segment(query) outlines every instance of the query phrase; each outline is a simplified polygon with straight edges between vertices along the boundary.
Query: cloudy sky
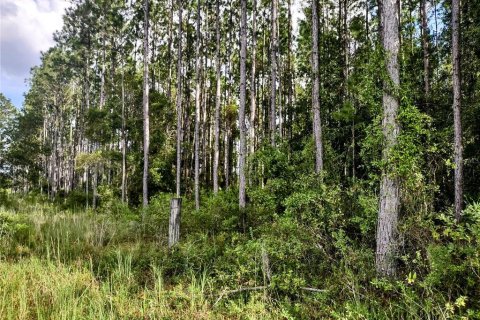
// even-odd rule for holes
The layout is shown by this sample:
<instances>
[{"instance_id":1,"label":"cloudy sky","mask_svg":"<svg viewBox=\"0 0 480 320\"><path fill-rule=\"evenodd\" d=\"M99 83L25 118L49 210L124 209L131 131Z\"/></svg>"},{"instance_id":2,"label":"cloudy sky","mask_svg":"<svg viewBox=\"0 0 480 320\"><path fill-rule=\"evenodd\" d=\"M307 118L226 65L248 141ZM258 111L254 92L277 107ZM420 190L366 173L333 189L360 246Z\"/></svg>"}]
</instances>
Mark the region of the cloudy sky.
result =
<instances>
[{"instance_id":1,"label":"cloudy sky","mask_svg":"<svg viewBox=\"0 0 480 320\"><path fill-rule=\"evenodd\" d=\"M70 4L65 0L0 0L0 90L7 98L11 99L16 107L21 107L23 100L23 94L27 89L25 81L29 76L30 68L40 63L40 52L45 51L53 45L53 33L62 27L62 15L65 9Z\"/></svg>"},{"instance_id":2,"label":"cloudy sky","mask_svg":"<svg viewBox=\"0 0 480 320\"><path fill-rule=\"evenodd\" d=\"M53 45L53 33L61 28L63 11L69 6L69 0L0 0L0 92L10 99L17 108L21 108L23 101L23 94L28 90L27 81L31 67L40 64L41 51L45 51ZM294 27L297 27L296 21L303 16L300 1L294 0L293 7Z\"/></svg>"}]
</instances>

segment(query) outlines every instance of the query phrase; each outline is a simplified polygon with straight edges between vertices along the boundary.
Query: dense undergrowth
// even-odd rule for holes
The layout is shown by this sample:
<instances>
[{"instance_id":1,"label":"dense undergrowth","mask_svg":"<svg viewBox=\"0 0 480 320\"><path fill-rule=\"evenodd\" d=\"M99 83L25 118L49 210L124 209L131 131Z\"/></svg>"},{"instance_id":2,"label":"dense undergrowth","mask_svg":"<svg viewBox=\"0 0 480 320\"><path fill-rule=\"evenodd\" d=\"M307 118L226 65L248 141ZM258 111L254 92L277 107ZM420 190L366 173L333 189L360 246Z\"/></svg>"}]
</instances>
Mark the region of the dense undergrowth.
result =
<instances>
[{"instance_id":1,"label":"dense undergrowth","mask_svg":"<svg viewBox=\"0 0 480 320\"><path fill-rule=\"evenodd\" d=\"M170 195L154 196L142 223L141 213L105 196L101 206L94 212L72 207L66 199L52 204L36 194L20 197L2 192L0 198L0 317L6 319L296 319L330 318L347 319L480 319L480 204L472 203L465 209L463 222L456 226L451 212L403 216L399 249L399 273L395 280L377 279L374 270L374 258L376 198L358 189L346 191L325 187L307 178L287 196L275 191L283 189L272 182L267 187L249 191L251 205L243 216L238 213L235 190L220 193L217 197L205 195L201 210L195 211L192 203L185 199L182 215L181 243L170 251L166 246Z\"/></svg>"}]
</instances>

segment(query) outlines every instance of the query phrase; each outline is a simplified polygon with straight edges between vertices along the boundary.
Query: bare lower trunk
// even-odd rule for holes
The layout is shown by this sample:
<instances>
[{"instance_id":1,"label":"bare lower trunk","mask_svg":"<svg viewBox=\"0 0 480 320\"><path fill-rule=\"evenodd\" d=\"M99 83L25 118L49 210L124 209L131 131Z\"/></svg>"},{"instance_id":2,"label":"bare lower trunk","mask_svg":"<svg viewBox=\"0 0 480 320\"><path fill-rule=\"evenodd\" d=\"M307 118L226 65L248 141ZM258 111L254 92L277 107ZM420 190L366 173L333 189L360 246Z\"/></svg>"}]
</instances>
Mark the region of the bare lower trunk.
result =
<instances>
[{"instance_id":1,"label":"bare lower trunk","mask_svg":"<svg viewBox=\"0 0 480 320\"><path fill-rule=\"evenodd\" d=\"M121 141L122 155L122 171L121 192L121 196L122 202L125 202L126 196L126 131L125 126L126 128L125 106L125 99L124 76L124 72L122 67L121 91L122 89L122 116L121 135L122 143Z\"/></svg>"},{"instance_id":2,"label":"bare lower trunk","mask_svg":"<svg viewBox=\"0 0 480 320\"><path fill-rule=\"evenodd\" d=\"M398 9L397 0L384 0L382 4L382 10L381 14L383 23L382 28L382 41L385 53L387 73L389 78L384 81L383 108L383 117L382 126L384 141L382 157L385 164L382 174L380 189L380 201L377 228L376 243L376 269L379 276L394 276L396 269L395 256L396 252L397 230L399 202L399 187L397 179L392 171L392 150L397 143L397 139L399 132L399 125L397 119L398 108L399 104L396 92L400 84L399 75L398 55L400 43L399 42L399 32Z\"/></svg>"},{"instance_id":3,"label":"bare lower trunk","mask_svg":"<svg viewBox=\"0 0 480 320\"><path fill-rule=\"evenodd\" d=\"M225 120L224 141L224 172L225 184L225 188L226 190L229 186L230 178L230 161L229 157L230 151L230 126L228 118L228 115L226 115Z\"/></svg>"},{"instance_id":4,"label":"bare lower trunk","mask_svg":"<svg viewBox=\"0 0 480 320\"><path fill-rule=\"evenodd\" d=\"M171 198L170 211L169 228L168 241L168 245L171 249L175 244L179 242L180 234L181 207L182 198Z\"/></svg>"},{"instance_id":5,"label":"bare lower trunk","mask_svg":"<svg viewBox=\"0 0 480 320\"><path fill-rule=\"evenodd\" d=\"M241 36L240 63L240 96L239 119L240 141L238 161L239 173L239 206L242 211L245 207L246 203L246 197L245 190L246 186L245 171L246 136L245 115L246 93L246 54L247 38L246 34L247 14L247 0L241 0L241 23L240 30Z\"/></svg>"},{"instance_id":6,"label":"bare lower trunk","mask_svg":"<svg viewBox=\"0 0 480 320\"><path fill-rule=\"evenodd\" d=\"M315 153L316 157L315 166L315 172L320 173L323 169L323 154L322 131L320 108L320 85L319 62L318 51L319 53L318 36L318 0L312 0L312 65L313 81L312 98L313 120L313 128L315 144Z\"/></svg>"},{"instance_id":7,"label":"bare lower trunk","mask_svg":"<svg viewBox=\"0 0 480 320\"><path fill-rule=\"evenodd\" d=\"M461 71L460 66L460 50L459 46L460 38L459 22L460 18L460 0L452 0L452 46L453 80L453 95L454 131L454 156L455 170L454 174L455 186L455 216L457 221L460 221L462 213L463 203L463 154L462 133L461 110L461 79L460 75Z\"/></svg>"},{"instance_id":8,"label":"bare lower trunk","mask_svg":"<svg viewBox=\"0 0 480 320\"><path fill-rule=\"evenodd\" d=\"M95 210L97 206L97 192L98 174L98 168L96 164L93 169L94 170L92 180L92 188L93 192L92 203L92 209Z\"/></svg>"},{"instance_id":9,"label":"bare lower trunk","mask_svg":"<svg viewBox=\"0 0 480 320\"><path fill-rule=\"evenodd\" d=\"M148 38L148 13L149 9L148 4L148 0L145 0L144 5L144 64L143 87L143 119L144 135L143 148L144 154L143 181L143 207L145 208L148 204L148 189L149 153L149 139L150 141L149 132L149 101L148 68L148 57L149 53Z\"/></svg>"}]
</instances>

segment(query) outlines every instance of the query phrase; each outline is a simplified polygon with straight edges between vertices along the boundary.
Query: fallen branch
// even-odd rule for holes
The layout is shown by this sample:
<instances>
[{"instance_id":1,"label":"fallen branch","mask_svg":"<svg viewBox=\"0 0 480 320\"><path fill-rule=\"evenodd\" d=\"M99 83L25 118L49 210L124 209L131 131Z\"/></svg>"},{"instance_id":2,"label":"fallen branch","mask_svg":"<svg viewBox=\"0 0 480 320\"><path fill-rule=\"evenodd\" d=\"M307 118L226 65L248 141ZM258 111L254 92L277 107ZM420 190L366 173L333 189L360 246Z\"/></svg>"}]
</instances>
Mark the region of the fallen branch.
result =
<instances>
[{"instance_id":1,"label":"fallen branch","mask_svg":"<svg viewBox=\"0 0 480 320\"><path fill-rule=\"evenodd\" d=\"M218 302L225 296L227 296L231 294L240 292L247 291L263 290L267 288L267 286L259 286L255 287L242 287L238 289L226 291L223 291L222 293L215 302L213 306L217 305Z\"/></svg>"},{"instance_id":2,"label":"fallen branch","mask_svg":"<svg viewBox=\"0 0 480 320\"><path fill-rule=\"evenodd\" d=\"M249 291L262 290L267 289L267 286L259 286L255 287L242 287L238 289L230 290L228 291L224 290L217 299L213 305L215 307L222 298L231 294L245 291ZM300 291L301 290L318 293L327 292L329 291L326 289L320 289L309 287L299 287Z\"/></svg>"},{"instance_id":3,"label":"fallen branch","mask_svg":"<svg viewBox=\"0 0 480 320\"><path fill-rule=\"evenodd\" d=\"M300 287L299 289L312 292L326 292L329 290L325 289L320 289L308 287Z\"/></svg>"}]
</instances>

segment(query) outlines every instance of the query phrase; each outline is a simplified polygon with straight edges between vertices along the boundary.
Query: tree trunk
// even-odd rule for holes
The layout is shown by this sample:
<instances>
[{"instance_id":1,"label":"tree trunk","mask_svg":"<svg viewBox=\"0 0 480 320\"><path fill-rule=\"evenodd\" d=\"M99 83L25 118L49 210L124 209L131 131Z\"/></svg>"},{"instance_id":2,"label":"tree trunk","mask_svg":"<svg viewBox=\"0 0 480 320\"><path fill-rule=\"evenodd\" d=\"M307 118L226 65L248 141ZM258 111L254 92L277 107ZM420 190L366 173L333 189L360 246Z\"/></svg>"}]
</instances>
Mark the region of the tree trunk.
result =
<instances>
[{"instance_id":1,"label":"tree trunk","mask_svg":"<svg viewBox=\"0 0 480 320\"><path fill-rule=\"evenodd\" d=\"M177 143L176 150L177 154L176 165L176 191L177 197L180 197L181 193L180 185L181 181L181 175L182 135L182 79L183 81L182 72L182 8L182 0L178 0L178 6L179 4L178 13L178 41L177 64L177 95L176 99L177 119Z\"/></svg>"},{"instance_id":2,"label":"tree trunk","mask_svg":"<svg viewBox=\"0 0 480 320\"><path fill-rule=\"evenodd\" d=\"M167 95L169 103L171 103L172 80L172 54L173 32L173 20L174 4L174 0L170 0L169 2L170 6L169 11L168 34L168 54L167 52L168 60L168 78Z\"/></svg>"},{"instance_id":3,"label":"tree trunk","mask_svg":"<svg viewBox=\"0 0 480 320\"><path fill-rule=\"evenodd\" d=\"M102 30L102 58L101 77L100 97L99 108L102 110L105 104L105 65L106 61L105 52L105 30Z\"/></svg>"},{"instance_id":4,"label":"tree trunk","mask_svg":"<svg viewBox=\"0 0 480 320\"><path fill-rule=\"evenodd\" d=\"M256 35L257 29L256 23L257 5L257 0L253 0L252 7L252 45L251 43L252 51L251 79L250 98L250 114L249 129L248 133L249 137L249 154L253 155L255 151L255 137L256 103L256 43L257 39ZM252 182L253 168L250 168L249 179L249 185Z\"/></svg>"},{"instance_id":5,"label":"tree trunk","mask_svg":"<svg viewBox=\"0 0 480 320\"><path fill-rule=\"evenodd\" d=\"M428 31L428 20L426 4L427 0L421 0L420 7L421 22L422 36L423 61L424 71L424 88L425 102L428 102L429 93L430 89L429 74L429 54Z\"/></svg>"},{"instance_id":6,"label":"tree trunk","mask_svg":"<svg viewBox=\"0 0 480 320\"><path fill-rule=\"evenodd\" d=\"M201 76L200 78L202 58L200 56L201 37L200 26L201 22L200 21L200 0L197 0L197 9L196 32L196 76L195 109L194 148L195 157L194 172L194 183L195 203L195 207L198 211L200 207L199 180L199 173L200 167L199 156L200 142L199 127L200 123L201 93Z\"/></svg>"},{"instance_id":7,"label":"tree trunk","mask_svg":"<svg viewBox=\"0 0 480 320\"><path fill-rule=\"evenodd\" d=\"M316 173L320 173L323 169L323 154L322 131L320 108L320 84L319 63L318 24L318 0L312 0L312 65L313 81L312 98L313 120L313 128L316 154L315 171Z\"/></svg>"},{"instance_id":8,"label":"tree trunk","mask_svg":"<svg viewBox=\"0 0 480 320\"><path fill-rule=\"evenodd\" d=\"M241 0L241 15L240 34L241 38L240 61L240 94L239 119L240 141L238 161L239 175L239 204L240 210L245 209L246 201L245 187L246 189L245 169L246 137L245 115L246 93L246 55L247 37L246 33L247 15L247 0Z\"/></svg>"},{"instance_id":9,"label":"tree trunk","mask_svg":"<svg viewBox=\"0 0 480 320\"><path fill-rule=\"evenodd\" d=\"M144 0L144 51L143 90L143 127L144 131L143 144L144 157L143 176L142 183L143 181L143 207L145 208L148 204L148 189L149 153L149 139L150 141L149 132L149 100L148 67L148 57L149 53L148 38L148 27L149 29L148 19L149 7L148 0Z\"/></svg>"},{"instance_id":10,"label":"tree trunk","mask_svg":"<svg viewBox=\"0 0 480 320\"><path fill-rule=\"evenodd\" d=\"M126 197L126 128L125 105L125 99L124 76L124 66L122 66L121 84L122 98L122 112L121 137L122 141L121 145L122 151L122 169L121 190L121 199L124 204Z\"/></svg>"},{"instance_id":11,"label":"tree trunk","mask_svg":"<svg viewBox=\"0 0 480 320\"><path fill-rule=\"evenodd\" d=\"M396 92L400 84L399 75L398 55L400 43L399 36L399 30L398 9L397 0L383 0L381 15L383 21L382 28L382 42L385 53L387 74L389 79L385 80L383 85L384 89L383 98L383 117L382 126L384 142L382 155L385 166L382 171L380 190L380 203L377 226L376 247L376 269L379 276L394 276L396 269L395 259L399 202L399 187L397 179L391 169L392 151L396 144L400 128L397 119L397 115L399 104L398 98Z\"/></svg>"},{"instance_id":12,"label":"tree trunk","mask_svg":"<svg viewBox=\"0 0 480 320\"><path fill-rule=\"evenodd\" d=\"M180 198L171 198L170 210L169 229L168 240L168 244L169 248L173 247L177 243L179 242L180 234L181 209L181 205L182 199Z\"/></svg>"},{"instance_id":13,"label":"tree trunk","mask_svg":"<svg viewBox=\"0 0 480 320\"><path fill-rule=\"evenodd\" d=\"M286 133L287 137L292 138L292 131L293 97L294 92L293 85L293 76L292 53L293 49L292 40L292 32L293 34L292 25L292 7L291 0L288 0L288 47L289 49L287 55L287 66L288 70L287 83L287 97L286 120L287 118L286 124L287 128L286 129Z\"/></svg>"},{"instance_id":14,"label":"tree trunk","mask_svg":"<svg viewBox=\"0 0 480 320\"><path fill-rule=\"evenodd\" d=\"M97 200L97 196L98 196L97 192L98 174L98 166L96 163L93 168L92 186L93 191L92 204L92 209L95 210L97 206L96 207Z\"/></svg>"},{"instance_id":15,"label":"tree trunk","mask_svg":"<svg viewBox=\"0 0 480 320\"><path fill-rule=\"evenodd\" d=\"M269 123L270 125L271 145L275 147L276 121L276 93L277 71L277 52L278 48L277 33L277 14L278 0L272 0L271 11L271 94L270 115L270 119Z\"/></svg>"},{"instance_id":16,"label":"tree trunk","mask_svg":"<svg viewBox=\"0 0 480 320\"><path fill-rule=\"evenodd\" d=\"M455 215L457 222L461 219L463 203L463 154L462 133L461 110L461 83L460 54L460 32L459 27L460 13L460 0L452 0L452 53L453 75L453 102L454 124L454 156L455 170L454 174L455 194Z\"/></svg>"},{"instance_id":17,"label":"tree trunk","mask_svg":"<svg viewBox=\"0 0 480 320\"><path fill-rule=\"evenodd\" d=\"M217 194L219 189L218 172L219 163L220 131L220 119L221 97L221 71L220 52L221 48L220 37L220 0L217 0L216 3L216 67L216 98L215 105L214 128L214 150L213 173L213 182L214 194Z\"/></svg>"},{"instance_id":18,"label":"tree trunk","mask_svg":"<svg viewBox=\"0 0 480 320\"><path fill-rule=\"evenodd\" d=\"M229 186L230 178L230 161L229 157L230 151L229 152L230 146L230 123L228 118L229 114L225 114L225 119L224 140L224 178L225 188L226 190Z\"/></svg>"}]
</instances>

